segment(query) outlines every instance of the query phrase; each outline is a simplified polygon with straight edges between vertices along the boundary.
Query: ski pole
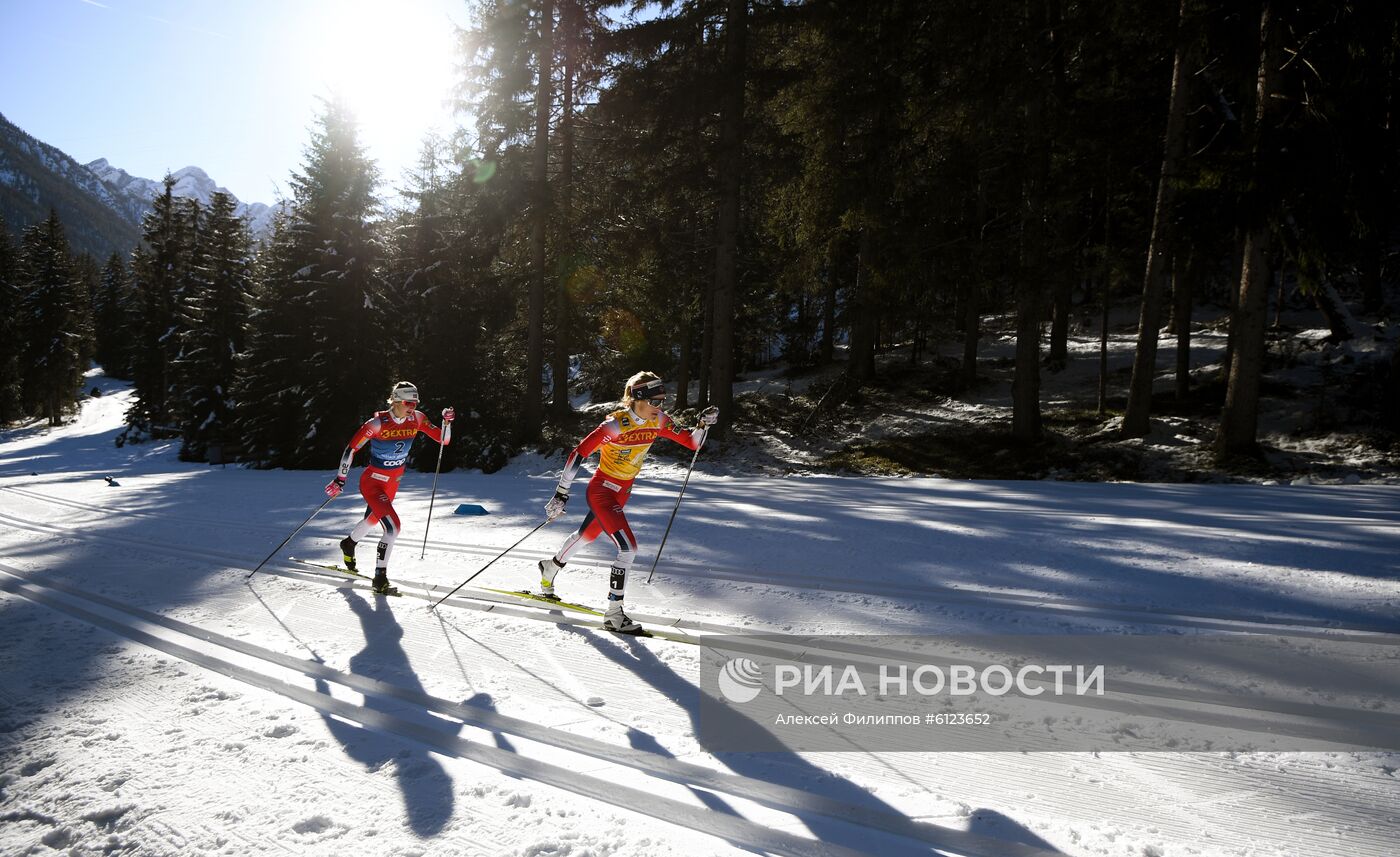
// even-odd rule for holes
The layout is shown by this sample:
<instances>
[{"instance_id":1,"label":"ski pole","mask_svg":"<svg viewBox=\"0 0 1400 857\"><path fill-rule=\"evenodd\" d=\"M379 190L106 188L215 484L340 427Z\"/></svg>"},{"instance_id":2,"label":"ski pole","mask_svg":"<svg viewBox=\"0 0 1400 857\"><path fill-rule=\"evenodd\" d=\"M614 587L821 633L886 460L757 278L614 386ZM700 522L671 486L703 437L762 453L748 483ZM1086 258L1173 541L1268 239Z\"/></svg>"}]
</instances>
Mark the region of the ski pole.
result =
<instances>
[{"instance_id":1,"label":"ski pole","mask_svg":"<svg viewBox=\"0 0 1400 857\"><path fill-rule=\"evenodd\" d=\"M689 479L704 443L702 442L696 449L681 488L660 545L647 578L645 582L649 584L656 568L673 524Z\"/></svg>"},{"instance_id":2,"label":"ski pole","mask_svg":"<svg viewBox=\"0 0 1400 857\"><path fill-rule=\"evenodd\" d=\"M500 559L540 529L552 521L553 519L547 518L515 543L508 547L448 593L427 608L431 610L450 597Z\"/></svg>"},{"instance_id":3,"label":"ski pole","mask_svg":"<svg viewBox=\"0 0 1400 857\"><path fill-rule=\"evenodd\" d=\"M431 517L435 499L436 486L441 465L444 447L441 443L439 446L439 454L435 471L431 495L430 496L430 506L427 520L425 523L425 529L422 549L420 552L420 561L424 558L426 550L426 544L428 537L428 533L431 522Z\"/></svg>"},{"instance_id":4,"label":"ski pole","mask_svg":"<svg viewBox=\"0 0 1400 857\"><path fill-rule=\"evenodd\" d=\"M269 560L313 519L326 505L330 503L333 497L328 497L325 501L312 512L311 515L277 546L263 561L258 564L256 568L245 577L245 580L249 579L259 571Z\"/></svg>"}]
</instances>

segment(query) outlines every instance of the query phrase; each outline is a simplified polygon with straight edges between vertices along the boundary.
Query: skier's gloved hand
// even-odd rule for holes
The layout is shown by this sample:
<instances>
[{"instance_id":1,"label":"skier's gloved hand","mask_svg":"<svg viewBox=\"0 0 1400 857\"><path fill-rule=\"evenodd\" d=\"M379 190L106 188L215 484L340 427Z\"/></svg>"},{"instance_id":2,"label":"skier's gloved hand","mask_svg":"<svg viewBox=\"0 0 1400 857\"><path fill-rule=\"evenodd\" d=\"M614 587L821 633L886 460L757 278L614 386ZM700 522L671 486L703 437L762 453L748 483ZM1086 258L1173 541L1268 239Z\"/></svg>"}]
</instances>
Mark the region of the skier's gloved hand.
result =
<instances>
[{"instance_id":1,"label":"skier's gloved hand","mask_svg":"<svg viewBox=\"0 0 1400 857\"><path fill-rule=\"evenodd\" d=\"M448 407L442 410L442 421L445 423L451 423L455 418L455 411L452 407Z\"/></svg>"},{"instance_id":2,"label":"skier's gloved hand","mask_svg":"<svg viewBox=\"0 0 1400 857\"><path fill-rule=\"evenodd\" d=\"M343 490L346 483L345 477L337 476L325 487L325 492L329 498L336 498Z\"/></svg>"},{"instance_id":3,"label":"skier's gloved hand","mask_svg":"<svg viewBox=\"0 0 1400 857\"><path fill-rule=\"evenodd\" d=\"M569 497L568 491L562 488L557 488L554 497L546 504L546 513L548 520L552 521L563 514Z\"/></svg>"},{"instance_id":4,"label":"skier's gloved hand","mask_svg":"<svg viewBox=\"0 0 1400 857\"><path fill-rule=\"evenodd\" d=\"M699 419L702 425L708 428L716 424L719 416L719 410L717 406L710 406L699 414Z\"/></svg>"}]
</instances>

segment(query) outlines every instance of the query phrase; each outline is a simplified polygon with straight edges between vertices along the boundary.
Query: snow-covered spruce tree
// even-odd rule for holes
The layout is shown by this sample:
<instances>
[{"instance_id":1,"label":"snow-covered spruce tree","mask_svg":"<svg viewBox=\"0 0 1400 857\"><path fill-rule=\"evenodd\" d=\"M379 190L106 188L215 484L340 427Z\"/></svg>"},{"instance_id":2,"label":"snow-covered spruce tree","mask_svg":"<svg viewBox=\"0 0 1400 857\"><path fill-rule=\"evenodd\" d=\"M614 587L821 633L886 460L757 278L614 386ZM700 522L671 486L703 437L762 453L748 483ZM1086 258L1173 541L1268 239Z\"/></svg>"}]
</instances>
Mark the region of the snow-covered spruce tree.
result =
<instances>
[{"instance_id":1,"label":"snow-covered spruce tree","mask_svg":"<svg viewBox=\"0 0 1400 857\"><path fill-rule=\"evenodd\" d=\"M21 403L22 379L20 364L20 354L23 346L20 322L21 294L18 285L18 262L16 249L11 242L8 229L2 217L0 217L0 425L19 419L23 414Z\"/></svg>"},{"instance_id":2,"label":"snow-covered spruce tree","mask_svg":"<svg viewBox=\"0 0 1400 857\"><path fill-rule=\"evenodd\" d=\"M382 399L390 380L384 360L384 339L375 304L381 292L378 268L381 252L370 220L379 206L374 194L378 171L360 145L352 113L344 103L328 100L308 148L304 172L292 176L293 197L289 225L293 262L299 266L292 274L291 299L302 331L298 414L306 427L293 455L295 465L328 467L335 462L349 434ZM407 319L384 319L388 334L408 349L416 345L397 330Z\"/></svg>"},{"instance_id":3,"label":"snow-covered spruce tree","mask_svg":"<svg viewBox=\"0 0 1400 857\"><path fill-rule=\"evenodd\" d=\"M272 235L256 258L253 269L246 347L239 356L232 397L235 403L233 434L241 440L240 459L258 466L289 466L304 429L300 420L288 416L300 413L304 398L301 389L306 330L292 289L296 266L290 230L290 218L286 208L280 208L274 217Z\"/></svg>"},{"instance_id":4,"label":"snow-covered spruce tree","mask_svg":"<svg viewBox=\"0 0 1400 857\"><path fill-rule=\"evenodd\" d=\"M88 253L79 253L73 257L74 271L79 290L79 298L76 304L79 313L75 327L81 334L78 345L80 366L85 370L93 364L96 353L94 302L100 286L101 270L95 259Z\"/></svg>"},{"instance_id":5,"label":"snow-covered spruce tree","mask_svg":"<svg viewBox=\"0 0 1400 857\"><path fill-rule=\"evenodd\" d=\"M200 235L190 268L192 286L179 308L181 351L174 365L176 389L171 412L176 413L183 440L180 457L185 460L205 460L211 443L224 443L230 438L231 392L238 354L244 349L247 326L251 264L251 240L244 221L235 215L235 202L228 194L215 192L202 219Z\"/></svg>"},{"instance_id":6,"label":"snow-covered spruce tree","mask_svg":"<svg viewBox=\"0 0 1400 857\"><path fill-rule=\"evenodd\" d=\"M44 415L52 426L60 425L63 412L74 404L82 379L81 344L91 330L85 328L85 294L74 268L66 235L56 213L52 211L45 221L27 229L23 235L18 280L22 296L20 310L21 327L24 333L24 348L20 360L23 379L23 405L27 411Z\"/></svg>"},{"instance_id":7,"label":"snow-covered spruce tree","mask_svg":"<svg viewBox=\"0 0 1400 857\"><path fill-rule=\"evenodd\" d=\"M152 211L143 220L143 245L133 253L132 277L138 324L134 338L134 351L131 373L136 398L127 415L127 422L141 431L172 429L170 392L175 378L172 366L180 350L179 323L180 303L190 283L190 271L198 208L197 203L173 197L174 178L166 175L164 192L154 198Z\"/></svg>"},{"instance_id":8,"label":"snow-covered spruce tree","mask_svg":"<svg viewBox=\"0 0 1400 857\"><path fill-rule=\"evenodd\" d=\"M393 216L385 247L384 300L386 316L403 321L396 334L409 337L417 346L389 354L387 366L394 375L414 380L426 396L425 409L476 401L474 394L479 380L477 345L479 326L484 322L471 297L477 292L452 253L456 231L449 198L453 179L446 142L431 137L423 144L417 169L406 176L407 187L402 191L410 206ZM462 444L445 449L444 467L450 469L461 461ZM437 450L415 460L414 465L431 470L437 463ZM472 409L459 414L459 420L471 421Z\"/></svg>"},{"instance_id":9,"label":"snow-covered spruce tree","mask_svg":"<svg viewBox=\"0 0 1400 857\"><path fill-rule=\"evenodd\" d=\"M133 342L138 317L134 305L135 298L132 292L127 268L120 254L114 252L103 266L98 290L94 300L94 315L96 348L95 359L110 377L129 378L134 352Z\"/></svg>"},{"instance_id":10,"label":"snow-covered spruce tree","mask_svg":"<svg viewBox=\"0 0 1400 857\"><path fill-rule=\"evenodd\" d=\"M292 175L293 198L260 267L263 279L255 294L249 350L243 363L238 394L238 422L247 460L270 466L332 467L350 433L381 402L390 381L384 343L388 337L406 349L417 347L405 333L409 319L378 319L383 312L379 271L380 247L370 220L379 205L373 194L378 172L359 144L351 113L342 103L328 101L314 131L303 172Z\"/></svg>"}]
</instances>

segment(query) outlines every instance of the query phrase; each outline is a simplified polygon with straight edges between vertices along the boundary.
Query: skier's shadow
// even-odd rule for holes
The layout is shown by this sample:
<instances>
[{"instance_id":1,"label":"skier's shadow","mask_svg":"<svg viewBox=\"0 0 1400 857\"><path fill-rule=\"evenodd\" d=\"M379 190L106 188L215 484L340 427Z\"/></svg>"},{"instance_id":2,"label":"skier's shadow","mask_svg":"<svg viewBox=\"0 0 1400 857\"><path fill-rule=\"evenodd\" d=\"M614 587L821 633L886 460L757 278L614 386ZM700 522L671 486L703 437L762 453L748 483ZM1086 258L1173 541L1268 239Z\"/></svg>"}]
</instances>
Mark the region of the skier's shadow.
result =
<instances>
[{"instance_id":1,"label":"skier's shadow","mask_svg":"<svg viewBox=\"0 0 1400 857\"><path fill-rule=\"evenodd\" d=\"M971 812L968 831L991 838L1018 843L1052 852L1059 853L1053 845L1020 823L997 811L985 808L979 808Z\"/></svg>"},{"instance_id":2,"label":"skier's shadow","mask_svg":"<svg viewBox=\"0 0 1400 857\"><path fill-rule=\"evenodd\" d=\"M847 779L815 765L795 753L781 755L754 753L713 753L715 757L734 773L753 779L794 787L898 817L907 817L904 813ZM693 732L699 735L699 694L695 684L676 673L670 665L655 656L646 645L633 638L624 637L608 638L592 630L561 624L556 626L563 632L575 635L613 662L627 669L681 707L689 716ZM845 822L817 813L802 812L801 816L810 831L819 840L865 852L871 844L867 833ZM880 836L882 854L938 854L931 844L893 836ZM633 747L666 754L655 738L633 728L628 734ZM733 812L721 802L709 805L712 810ZM756 722L746 721L755 730L767 731ZM895 842L908 846L897 849Z\"/></svg>"},{"instance_id":3,"label":"skier's shadow","mask_svg":"<svg viewBox=\"0 0 1400 857\"><path fill-rule=\"evenodd\" d=\"M322 717L331 733L350 757L376 773L389 764L403 797L407 821L413 832L422 837L436 836L445 828L454 813L453 783L439 762L425 749L399 738L322 713ZM361 623L366 645L349 660L350 673L383 680L422 693L427 693L412 668L401 642L404 633L388 605L389 598L376 595L373 607L347 586L338 590ZM397 717L410 716L405 705L373 695L366 695L365 707ZM317 692L329 694L327 683L318 679L316 685ZM442 723L454 733L458 725L426 714Z\"/></svg>"}]
</instances>

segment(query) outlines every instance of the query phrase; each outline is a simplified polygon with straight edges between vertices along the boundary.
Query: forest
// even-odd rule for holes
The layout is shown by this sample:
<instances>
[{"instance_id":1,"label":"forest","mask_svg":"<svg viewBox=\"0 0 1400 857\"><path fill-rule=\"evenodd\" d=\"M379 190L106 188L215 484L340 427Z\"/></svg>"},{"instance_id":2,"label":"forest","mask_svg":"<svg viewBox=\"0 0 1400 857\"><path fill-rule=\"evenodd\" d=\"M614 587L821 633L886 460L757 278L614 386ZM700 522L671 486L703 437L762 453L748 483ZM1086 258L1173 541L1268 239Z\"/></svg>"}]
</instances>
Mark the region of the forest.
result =
<instances>
[{"instance_id":1,"label":"forest","mask_svg":"<svg viewBox=\"0 0 1400 857\"><path fill-rule=\"evenodd\" d=\"M626 6L592 0L473 0L460 40L454 135L424 139L419 163L393 193L357 138L353 111L335 99L325 101L270 238L255 242L225 196L204 205L166 193L155 200L136 251L99 262L70 250L57 215L25 230L17 245L0 232L0 420L61 419L80 394L89 360L134 383L137 396L124 442L178 437L184 459L326 469L396 379L413 379L431 408L456 405L459 437L442 465L496 469L522 448L558 449L587 424L570 397L614 402L631 372L649 368L676 385L669 411L719 405L718 447L748 432L816 433L843 408L856 420L882 390L932 403L957 399L988 383L985 347L994 334L1014 335L1009 414L992 443L1035 459L1055 455L1042 382L1071 362L1071 330L1107 335L1111 310L1128 308L1136 319L1132 374L1115 386L1103 371L1091 420L1124 439L1146 436L1164 407L1208 418L1213 462L1257 460L1265 374L1299 344L1278 317L1285 307L1316 313L1330 349L1361 338L1381 343L1389 363L1347 376L1370 432L1393 445L1400 423L1394 299L1400 13L1388 3L1005 0L686 0ZM1227 318L1224 359L1208 374L1189 360L1194 314ZM822 381L778 396L735 395L735 380L767 368ZM1177 364L1169 386L1158 375L1158 345L1171 336Z\"/></svg>"}]
</instances>

